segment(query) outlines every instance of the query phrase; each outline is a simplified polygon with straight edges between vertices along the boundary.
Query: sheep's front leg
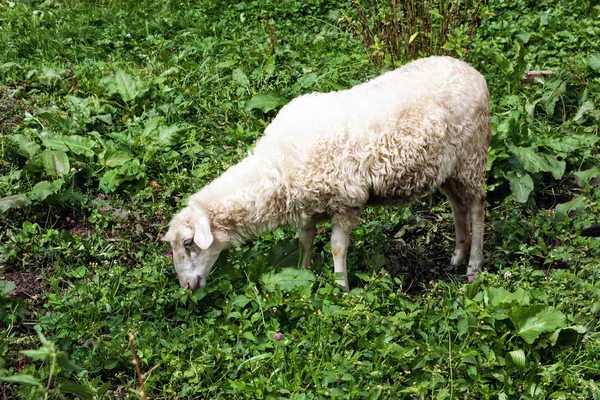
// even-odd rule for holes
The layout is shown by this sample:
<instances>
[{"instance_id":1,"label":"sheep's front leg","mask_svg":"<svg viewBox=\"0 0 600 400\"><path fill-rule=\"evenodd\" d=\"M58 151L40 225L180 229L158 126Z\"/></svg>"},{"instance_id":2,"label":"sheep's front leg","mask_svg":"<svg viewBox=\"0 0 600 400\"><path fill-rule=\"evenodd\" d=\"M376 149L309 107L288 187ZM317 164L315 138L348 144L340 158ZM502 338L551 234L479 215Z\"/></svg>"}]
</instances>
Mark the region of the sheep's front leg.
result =
<instances>
[{"instance_id":1,"label":"sheep's front leg","mask_svg":"<svg viewBox=\"0 0 600 400\"><path fill-rule=\"evenodd\" d=\"M358 221L358 214L354 215L345 215L342 217L336 217L332 219L332 231L331 246L334 262L334 269L336 273L340 273L343 275L341 279L336 280L336 282L343 290L348 291L349 287L346 263L347 251L352 230Z\"/></svg>"},{"instance_id":2,"label":"sheep's front leg","mask_svg":"<svg viewBox=\"0 0 600 400\"><path fill-rule=\"evenodd\" d=\"M307 269L311 267L312 249L314 240L316 233L316 226L313 226L300 229L299 234L299 244L302 260L302 268Z\"/></svg>"}]
</instances>

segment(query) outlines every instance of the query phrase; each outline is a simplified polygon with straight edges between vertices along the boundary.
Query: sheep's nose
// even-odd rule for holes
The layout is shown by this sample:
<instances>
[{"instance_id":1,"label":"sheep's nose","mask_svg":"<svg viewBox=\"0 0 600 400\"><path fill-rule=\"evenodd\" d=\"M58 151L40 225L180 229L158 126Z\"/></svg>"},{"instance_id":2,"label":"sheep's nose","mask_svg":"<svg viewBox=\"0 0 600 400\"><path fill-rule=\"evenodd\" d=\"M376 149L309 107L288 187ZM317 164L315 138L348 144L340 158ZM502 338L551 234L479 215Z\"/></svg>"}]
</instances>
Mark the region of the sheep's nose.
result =
<instances>
[{"instance_id":1,"label":"sheep's nose","mask_svg":"<svg viewBox=\"0 0 600 400\"><path fill-rule=\"evenodd\" d=\"M191 280L184 283L183 285L184 289L191 289L191 290L205 287L206 283L206 279L205 281L202 277L198 277L196 278Z\"/></svg>"}]
</instances>

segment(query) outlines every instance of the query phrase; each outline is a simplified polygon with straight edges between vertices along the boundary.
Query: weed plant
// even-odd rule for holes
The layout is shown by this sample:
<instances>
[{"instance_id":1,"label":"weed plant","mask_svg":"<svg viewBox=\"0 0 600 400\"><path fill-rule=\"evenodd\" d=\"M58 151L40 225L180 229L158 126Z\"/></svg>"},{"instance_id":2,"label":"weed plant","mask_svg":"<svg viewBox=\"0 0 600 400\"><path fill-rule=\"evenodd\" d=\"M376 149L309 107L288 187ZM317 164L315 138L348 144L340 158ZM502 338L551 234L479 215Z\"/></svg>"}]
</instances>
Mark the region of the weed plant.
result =
<instances>
[{"instance_id":1,"label":"weed plant","mask_svg":"<svg viewBox=\"0 0 600 400\"><path fill-rule=\"evenodd\" d=\"M0 391L2 398L159 398L540 399L598 399L600 290L598 266L599 241L578 236L580 229L599 222L600 206L598 143L600 89L600 7L592 2L502 0L493 2L265 1L165 1L161 2L53 0L38 2L28 0L0 2ZM168 247L160 241L169 219L187 197L244 157L281 106L302 93L345 89L416 57L442 53L466 59L486 76L490 89L494 131L488 165L486 231L486 271L467 284L463 269L450 266L453 230L450 208L443 196L429 195L403 209L369 208L354 233L349 256L351 293L343 293L334 285L327 223L318 228L313 271L299 270L296 233L279 228L222 255L207 287L194 291L179 288ZM523 82L524 71L552 70L553 76Z\"/></svg>"}]
</instances>

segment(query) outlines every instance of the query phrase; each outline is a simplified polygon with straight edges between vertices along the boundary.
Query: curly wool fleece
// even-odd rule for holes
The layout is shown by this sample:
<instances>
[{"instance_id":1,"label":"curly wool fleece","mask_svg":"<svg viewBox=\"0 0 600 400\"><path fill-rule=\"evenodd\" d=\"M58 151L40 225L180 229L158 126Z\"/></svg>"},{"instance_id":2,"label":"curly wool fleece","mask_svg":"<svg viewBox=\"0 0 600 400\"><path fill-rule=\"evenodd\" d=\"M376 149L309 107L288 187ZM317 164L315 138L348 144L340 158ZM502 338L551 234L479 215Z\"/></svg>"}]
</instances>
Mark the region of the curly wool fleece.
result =
<instances>
[{"instance_id":1,"label":"curly wool fleece","mask_svg":"<svg viewBox=\"0 0 600 400\"><path fill-rule=\"evenodd\" d=\"M308 267L316 223L328 219L332 220L332 248L335 270L343 275L337 282L347 289L346 254L350 234L365 206L382 204L401 205L439 187L448 197L452 206L457 238L457 247L452 260L453 265L465 263L470 254L468 274L476 274L482 263L484 183L489 141L491 136L488 88L483 76L468 64L449 57L430 57L415 61L348 90L326 93L313 93L298 97L282 108L248 156L190 198L187 207L173 217L166 238L173 246L175 264L182 286L190 288L204 286L208 274L221 251L254 235L281 226L300 228L300 247L306 254L303 265Z\"/></svg>"}]
</instances>

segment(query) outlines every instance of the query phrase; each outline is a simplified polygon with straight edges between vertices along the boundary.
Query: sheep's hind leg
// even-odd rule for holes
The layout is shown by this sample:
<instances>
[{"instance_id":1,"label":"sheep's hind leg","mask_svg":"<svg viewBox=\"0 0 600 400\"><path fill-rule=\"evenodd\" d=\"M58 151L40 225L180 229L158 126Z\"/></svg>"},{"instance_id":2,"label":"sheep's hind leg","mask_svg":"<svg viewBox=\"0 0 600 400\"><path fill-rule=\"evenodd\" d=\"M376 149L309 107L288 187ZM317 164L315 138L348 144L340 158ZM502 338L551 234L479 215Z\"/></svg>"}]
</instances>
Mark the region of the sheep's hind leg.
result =
<instances>
[{"instance_id":1,"label":"sheep's hind leg","mask_svg":"<svg viewBox=\"0 0 600 400\"><path fill-rule=\"evenodd\" d=\"M300 251L302 259L302 268L306 269L310 268L311 264L313 242L316 234L316 226L313 226L300 229L299 234L299 243Z\"/></svg>"},{"instance_id":2,"label":"sheep's hind leg","mask_svg":"<svg viewBox=\"0 0 600 400\"><path fill-rule=\"evenodd\" d=\"M456 248L452 257L451 262L452 265L461 265L466 264L471 244L471 237L469 215L469 211L467 207L456 182L456 181L450 179L443 184L441 188L448 198L451 205L455 228L456 240Z\"/></svg>"},{"instance_id":3,"label":"sheep's hind leg","mask_svg":"<svg viewBox=\"0 0 600 400\"><path fill-rule=\"evenodd\" d=\"M485 212L484 208L485 196L482 192L469 206L471 219L472 231L472 241L469 262L467 270L467 275L474 275L479 272L483 263L483 247L484 225L484 218Z\"/></svg>"},{"instance_id":4,"label":"sheep's hind leg","mask_svg":"<svg viewBox=\"0 0 600 400\"><path fill-rule=\"evenodd\" d=\"M349 287L346 262L347 252L350 237L353 228L358 221L359 212L358 214L347 215L339 216L332 218L332 229L331 246L334 262L334 269L336 273L342 273L342 278L335 281L343 290L348 291Z\"/></svg>"}]
</instances>

